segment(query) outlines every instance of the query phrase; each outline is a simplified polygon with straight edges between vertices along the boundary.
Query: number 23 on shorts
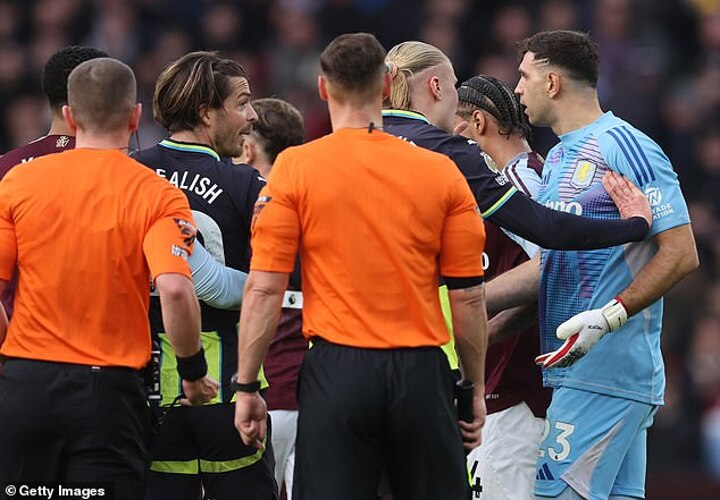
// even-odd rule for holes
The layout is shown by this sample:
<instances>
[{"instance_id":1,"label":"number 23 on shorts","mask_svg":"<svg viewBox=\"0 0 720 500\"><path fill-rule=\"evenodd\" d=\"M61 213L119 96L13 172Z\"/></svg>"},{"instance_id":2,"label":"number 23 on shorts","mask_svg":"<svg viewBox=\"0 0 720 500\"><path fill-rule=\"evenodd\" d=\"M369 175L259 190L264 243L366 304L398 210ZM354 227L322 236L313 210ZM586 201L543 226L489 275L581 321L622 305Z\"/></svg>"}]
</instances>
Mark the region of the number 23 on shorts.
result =
<instances>
[{"instance_id":1,"label":"number 23 on shorts","mask_svg":"<svg viewBox=\"0 0 720 500\"><path fill-rule=\"evenodd\" d=\"M541 438L541 446L537 454L541 458L547 457L552 460L557 461L563 461L571 454L571 443L569 438L575 432L575 426L568 423L558 421L554 422L553 430L555 435L554 441L548 441L547 439L551 431L551 423L546 418L543 431Z\"/></svg>"}]
</instances>

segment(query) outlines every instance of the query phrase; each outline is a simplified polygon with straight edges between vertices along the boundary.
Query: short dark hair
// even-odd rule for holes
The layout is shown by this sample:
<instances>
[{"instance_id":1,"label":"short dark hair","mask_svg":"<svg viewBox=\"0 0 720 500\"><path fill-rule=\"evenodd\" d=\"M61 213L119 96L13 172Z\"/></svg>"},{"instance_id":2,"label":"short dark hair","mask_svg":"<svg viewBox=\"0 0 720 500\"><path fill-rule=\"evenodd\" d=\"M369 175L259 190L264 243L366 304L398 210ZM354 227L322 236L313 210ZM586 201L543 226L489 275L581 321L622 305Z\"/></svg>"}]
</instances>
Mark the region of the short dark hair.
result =
<instances>
[{"instance_id":1,"label":"short dark hair","mask_svg":"<svg viewBox=\"0 0 720 500\"><path fill-rule=\"evenodd\" d=\"M108 57L108 54L95 48L83 46L68 46L61 49L52 55L44 66L41 73L41 82L42 90L46 96L51 107L56 111L68 102L68 92L67 88L69 75L78 65L86 61L97 58Z\"/></svg>"},{"instance_id":2,"label":"short dark hair","mask_svg":"<svg viewBox=\"0 0 720 500\"><path fill-rule=\"evenodd\" d=\"M458 89L458 97L459 101L458 112L462 115L470 115L476 109L481 109L487 112L499 122L499 132L503 135L509 135L516 132L529 141L531 137L531 129L526 115L518 97L510 86L494 77L485 75L477 75L463 82Z\"/></svg>"},{"instance_id":3,"label":"short dark hair","mask_svg":"<svg viewBox=\"0 0 720 500\"><path fill-rule=\"evenodd\" d=\"M205 107L212 109L220 109L232 90L228 80L233 77L247 78L247 74L241 65L235 61L221 58L216 52L198 51L186 54L165 68L157 80L153 100L153 116L157 123L172 133L184 130L191 130L200 122L200 108Z\"/></svg>"},{"instance_id":4,"label":"short dark hair","mask_svg":"<svg viewBox=\"0 0 720 500\"><path fill-rule=\"evenodd\" d=\"M340 86L347 91L360 94L375 92L381 84L380 76L386 71L385 61L386 51L373 34L365 33L342 34L330 42L321 55L320 65L323 74L329 81Z\"/></svg>"},{"instance_id":5,"label":"short dark hair","mask_svg":"<svg viewBox=\"0 0 720 500\"><path fill-rule=\"evenodd\" d=\"M278 154L288 147L302 144L304 140L304 128L303 119L298 109L284 100L273 98L265 98L252 101L252 105L258 116L257 120L252 123L252 135L258 139L271 164L275 161Z\"/></svg>"},{"instance_id":6,"label":"short dark hair","mask_svg":"<svg viewBox=\"0 0 720 500\"><path fill-rule=\"evenodd\" d=\"M572 78L587 83L596 89L600 68L600 58L598 44L586 33L564 30L540 32L519 42L517 46L518 52L521 59L527 51L534 53L535 60L547 59L549 64L567 70Z\"/></svg>"},{"instance_id":7,"label":"short dark hair","mask_svg":"<svg viewBox=\"0 0 720 500\"><path fill-rule=\"evenodd\" d=\"M123 128L129 124L129 119L137 103L137 88L135 76L131 68L120 61L110 58L96 58L82 63L73 70L68 78L68 101L75 119L79 127L94 132L113 132Z\"/></svg>"}]
</instances>

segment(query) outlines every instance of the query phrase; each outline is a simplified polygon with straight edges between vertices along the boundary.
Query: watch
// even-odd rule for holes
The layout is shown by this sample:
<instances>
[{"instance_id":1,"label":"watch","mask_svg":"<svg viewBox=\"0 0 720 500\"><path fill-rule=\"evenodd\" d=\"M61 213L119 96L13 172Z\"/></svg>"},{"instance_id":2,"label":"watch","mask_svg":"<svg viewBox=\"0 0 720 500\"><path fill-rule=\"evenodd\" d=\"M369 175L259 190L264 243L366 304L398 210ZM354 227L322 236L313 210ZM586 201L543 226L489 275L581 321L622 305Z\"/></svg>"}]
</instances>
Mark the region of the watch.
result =
<instances>
[{"instance_id":1,"label":"watch","mask_svg":"<svg viewBox=\"0 0 720 500\"><path fill-rule=\"evenodd\" d=\"M233 392L242 392L253 393L259 391L262 383L258 380L248 383L237 383L237 375L236 373L231 376L230 383L231 388Z\"/></svg>"}]
</instances>

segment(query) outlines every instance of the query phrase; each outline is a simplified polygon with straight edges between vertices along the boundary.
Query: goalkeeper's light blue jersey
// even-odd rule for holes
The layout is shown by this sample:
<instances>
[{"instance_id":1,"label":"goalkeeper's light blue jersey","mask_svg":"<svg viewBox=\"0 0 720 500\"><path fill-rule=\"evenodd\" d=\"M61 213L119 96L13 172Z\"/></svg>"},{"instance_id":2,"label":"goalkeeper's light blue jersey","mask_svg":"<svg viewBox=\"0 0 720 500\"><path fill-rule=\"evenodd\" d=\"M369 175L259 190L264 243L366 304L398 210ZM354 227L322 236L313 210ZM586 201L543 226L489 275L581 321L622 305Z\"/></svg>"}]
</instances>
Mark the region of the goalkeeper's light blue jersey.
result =
<instances>
[{"instance_id":1,"label":"goalkeeper's light blue jersey","mask_svg":"<svg viewBox=\"0 0 720 500\"><path fill-rule=\"evenodd\" d=\"M654 141L627 123L608 112L588 126L561 136L560 142L549 151L543 174L543 184L537 200L548 206L587 217L603 219L619 219L619 212L602 185L602 177L610 169L625 175L645 192L653 210L653 223L649 235L644 241L611 248L591 251L567 251L543 250L541 261L542 276L539 297L541 342L541 352L555 351L562 343L555 335L557 327L572 316L586 310L602 307L627 287L635 276L658 250L652 238L659 233L689 222L688 210L675 173L668 158ZM544 384L556 387L565 386L634 400L651 404L662 404L665 385L664 368L660 348L663 304L661 299L633 316L622 328L606 335L582 358L569 368L552 368L544 371Z\"/></svg>"}]
</instances>

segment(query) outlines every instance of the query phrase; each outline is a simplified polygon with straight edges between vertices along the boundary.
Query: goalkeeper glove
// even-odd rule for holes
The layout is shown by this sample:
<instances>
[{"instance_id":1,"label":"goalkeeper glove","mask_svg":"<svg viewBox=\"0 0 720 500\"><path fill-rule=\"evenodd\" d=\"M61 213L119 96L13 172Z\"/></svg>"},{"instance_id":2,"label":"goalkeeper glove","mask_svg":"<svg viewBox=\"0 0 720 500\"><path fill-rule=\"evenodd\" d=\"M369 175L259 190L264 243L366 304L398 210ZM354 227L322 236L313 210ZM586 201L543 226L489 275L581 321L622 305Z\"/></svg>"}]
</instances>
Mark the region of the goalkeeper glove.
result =
<instances>
[{"instance_id":1,"label":"goalkeeper glove","mask_svg":"<svg viewBox=\"0 0 720 500\"><path fill-rule=\"evenodd\" d=\"M587 353L604 334L617 330L628 320L627 311L618 296L602 308L587 311L577 314L559 326L556 332L558 338L565 341L559 349L539 356L535 359L535 363L545 368L570 366Z\"/></svg>"}]
</instances>

